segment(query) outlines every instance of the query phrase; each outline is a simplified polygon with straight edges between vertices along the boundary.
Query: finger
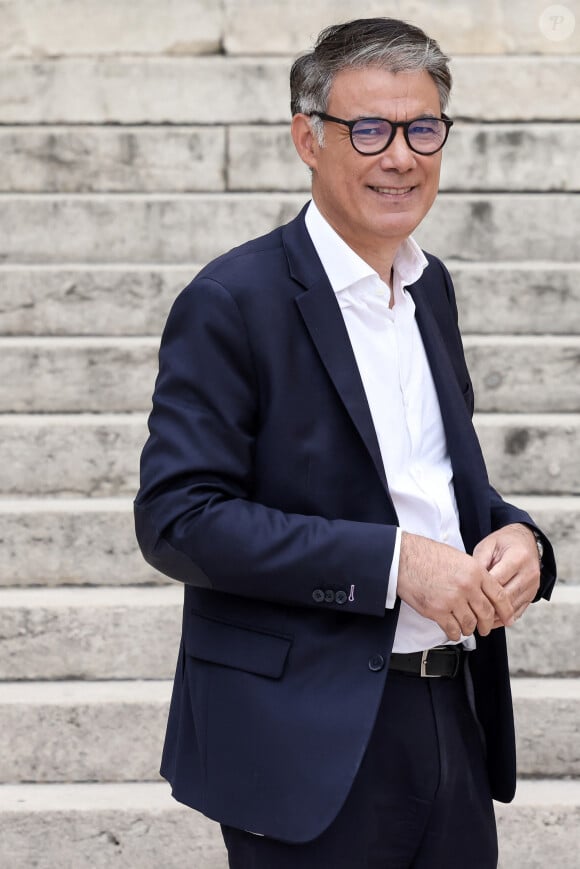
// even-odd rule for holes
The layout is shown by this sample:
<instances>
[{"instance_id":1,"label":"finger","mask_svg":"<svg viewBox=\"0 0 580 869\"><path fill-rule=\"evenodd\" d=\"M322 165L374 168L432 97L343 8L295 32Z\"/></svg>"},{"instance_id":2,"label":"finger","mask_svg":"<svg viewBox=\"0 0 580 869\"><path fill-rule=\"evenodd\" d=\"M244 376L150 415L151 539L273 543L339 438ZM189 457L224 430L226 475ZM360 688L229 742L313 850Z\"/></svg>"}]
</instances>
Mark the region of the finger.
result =
<instances>
[{"instance_id":1,"label":"finger","mask_svg":"<svg viewBox=\"0 0 580 869\"><path fill-rule=\"evenodd\" d=\"M489 574L502 585L504 586L518 575L519 570L521 566L518 560L506 555L492 566L489 570Z\"/></svg>"},{"instance_id":2,"label":"finger","mask_svg":"<svg viewBox=\"0 0 580 869\"><path fill-rule=\"evenodd\" d=\"M456 642L460 640L462 632L460 623L454 615L451 613L437 622L441 628L445 633L449 640Z\"/></svg>"},{"instance_id":3,"label":"finger","mask_svg":"<svg viewBox=\"0 0 580 869\"><path fill-rule=\"evenodd\" d=\"M514 608L509 595L501 584L489 574L484 580L482 586L482 590L495 609L496 614L504 626L509 626L513 624Z\"/></svg>"},{"instance_id":4,"label":"finger","mask_svg":"<svg viewBox=\"0 0 580 869\"><path fill-rule=\"evenodd\" d=\"M493 538L487 537L482 540L475 548L473 552L473 557L480 566L487 570L491 568L499 556L495 541Z\"/></svg>"},{"instance_id":5,"label":"finger","mask_svg":"<svg viewBox=\"0 0 580 869\"><path fill-rule=\"evenodd\" d=\"M459 625L463 636L470 636L478 625L478 617L468 605L460 609L454 609L452 613ZM490 607L492 614L493 619L493 608Z\"/></svg>"}]
</instances>

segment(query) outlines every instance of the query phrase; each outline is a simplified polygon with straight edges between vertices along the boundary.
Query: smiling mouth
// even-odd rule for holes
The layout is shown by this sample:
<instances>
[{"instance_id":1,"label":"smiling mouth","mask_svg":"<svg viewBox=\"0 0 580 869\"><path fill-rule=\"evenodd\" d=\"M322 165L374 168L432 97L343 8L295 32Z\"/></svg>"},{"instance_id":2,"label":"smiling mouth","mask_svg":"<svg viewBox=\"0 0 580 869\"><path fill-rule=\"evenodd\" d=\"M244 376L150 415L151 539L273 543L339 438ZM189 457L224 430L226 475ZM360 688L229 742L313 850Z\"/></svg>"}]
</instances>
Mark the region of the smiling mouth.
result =
<instances>
[{"instance_id":1,"label":"smiling mouth","mask_svg":"<svg viewBox=\"0 0 580 869\"><path fill-rule=\"evenodd\" d=\"M407 194L411 192L415 187L406 187L402 188L398 187L380 187L372 186L371 189L380 194L384 194L396 196L402 196Z\"/></svg>"}]
</instances>

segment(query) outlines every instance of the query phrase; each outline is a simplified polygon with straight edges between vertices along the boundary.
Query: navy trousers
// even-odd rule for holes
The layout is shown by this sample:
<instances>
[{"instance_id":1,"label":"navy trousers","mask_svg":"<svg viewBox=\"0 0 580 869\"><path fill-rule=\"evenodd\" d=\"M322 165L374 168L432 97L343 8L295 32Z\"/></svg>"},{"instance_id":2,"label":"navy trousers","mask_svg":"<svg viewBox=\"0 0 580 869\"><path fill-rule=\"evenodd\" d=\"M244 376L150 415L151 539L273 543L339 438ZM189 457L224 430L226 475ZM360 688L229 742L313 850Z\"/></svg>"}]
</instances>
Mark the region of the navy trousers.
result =
<instances>
[{"instance_id":1,"label":"navy trousers","mask_svg":"<svg viewBox=\"0 0 580 869\"><path fill-rule=\"evenodd\" d=\"M388 677L376 724L363 761L348 798L330 827L319 838L304 844L289 844L223 826L222 831L228 852L230 869L466 869L495 869L497 865L497 835L479 728L470 706L464 677L427 679L391 671Z\"/></svg>"}]
</instances>

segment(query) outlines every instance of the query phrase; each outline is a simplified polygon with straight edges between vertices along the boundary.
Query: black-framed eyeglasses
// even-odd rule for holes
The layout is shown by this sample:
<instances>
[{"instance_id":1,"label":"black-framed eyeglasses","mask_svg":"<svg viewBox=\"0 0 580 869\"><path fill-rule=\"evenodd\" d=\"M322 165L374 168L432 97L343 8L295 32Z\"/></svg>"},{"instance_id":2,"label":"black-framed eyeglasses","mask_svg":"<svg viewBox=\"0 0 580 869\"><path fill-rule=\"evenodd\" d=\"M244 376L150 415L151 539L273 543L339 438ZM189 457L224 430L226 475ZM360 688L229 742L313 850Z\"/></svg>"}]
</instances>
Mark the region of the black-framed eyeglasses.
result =
<instances>
[{"instance_id":1,"label":"black-framed eyeglasses","mask_svg":"<svg viewBox=\"0 0 580 869\"><path fill-rule=\"evenodd\" d=\"M404 122L394 122L380 118L362 118L349 121L320 112L309 112L309 116L316 116L322 120L340 124L348 127L353 148L360 154L369 156L376 155L386 150L394 139L398 128L402 128L406 142L411 150L422 155L431 155L437 153L446 143L450 129L454 122L443 113L441 118L425 116Z\"/></svg>"}]
</instances>

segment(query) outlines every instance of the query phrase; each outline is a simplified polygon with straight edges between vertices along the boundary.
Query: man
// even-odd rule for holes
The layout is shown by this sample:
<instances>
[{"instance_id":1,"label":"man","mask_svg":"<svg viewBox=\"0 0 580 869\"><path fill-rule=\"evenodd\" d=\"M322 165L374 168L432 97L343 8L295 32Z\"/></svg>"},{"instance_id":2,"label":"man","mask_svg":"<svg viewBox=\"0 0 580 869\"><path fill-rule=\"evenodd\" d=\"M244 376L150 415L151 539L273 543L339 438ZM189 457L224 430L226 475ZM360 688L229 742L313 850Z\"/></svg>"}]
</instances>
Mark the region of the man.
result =
<instances>
[{"instance_id":1,"label":"man","mask_svg":"<svg viewBox=\"0 0 580 869\"><path fill-rule=\"evenodd\" d=\"M176 798L221 822L232 869L413 869L496 866L497 848L491 797L511 801L515 786L514 733L504 632L538 596L549 597L556 576L552 548L527 514L506 502L490 487L471 419L473 395L460 341L452 282L442 262L420 250L410 235L431 207L437 193L442 151L452 122L443 115L451 84L446 56L422 31L399 20L368 18L324 30L313 52L297 59L291 74L293 143L312 175L312 201L292 223L229 252L205 268L176 300L164 333L148 441L142 455L142 483L135 507L138 539L147 560L185 585L183 631L162 765Z\"/></svg>"}]
</instances>

